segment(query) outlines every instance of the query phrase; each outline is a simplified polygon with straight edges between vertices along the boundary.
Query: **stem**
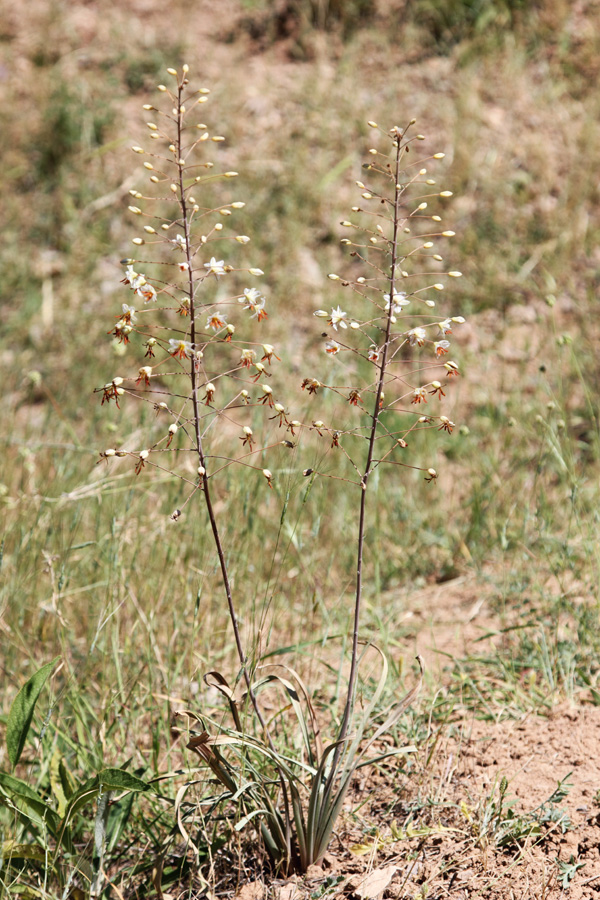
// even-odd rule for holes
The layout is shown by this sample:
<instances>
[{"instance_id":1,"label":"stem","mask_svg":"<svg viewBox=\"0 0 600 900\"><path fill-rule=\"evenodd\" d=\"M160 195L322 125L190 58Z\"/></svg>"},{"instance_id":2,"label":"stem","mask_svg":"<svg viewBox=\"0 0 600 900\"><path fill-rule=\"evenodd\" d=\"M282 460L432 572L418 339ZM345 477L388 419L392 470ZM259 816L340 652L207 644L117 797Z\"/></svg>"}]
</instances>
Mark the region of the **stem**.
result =
<instances>
[{"instance_id":1,"label":"stem","mask_svg":"<svg viewBox=\"0 0 600 900\"><path fill-rule=\"evenodd\" d=\"M196 359L192 358L190 370L192 393L193 419L197 451L200 465L205 469L202 478L202 487L210 523L218 555L238 655L247 686L250 691L250 681L246 666L246 656L243 649L237 616L234 605L227 565L215 516L210 492L206 467L206 458L204 454L200 429L200 420L198 394L198 380L196 366ZM194 302L195 289L193 275L191 252L191 239L188 220L183 171L183 165L179 164L179 191L185 242L186 261L188 266L188 291L190 302L190 317L191 321L190 334L191 342L195 351L196 325L196 318ZM178 159L181 159L183 114L181 112L181 98L183 85L179 85L178 93L177 146Z\"/></svg>"},{"instance_id":2,"label":"stem","mask_svg":"<svg viewBox=\"0 0 600 900\"><path fill-rule=\"evenodd\" d=\"M393 310L393 301L398 260L398 238L400 198L402 189L399 183L400 161L402 150L401 140L398 135L397 142L394 181L395 185L393 231L391 249L390 297L385 338L379 370L376 393L364 473L361 483L361 494L358 534L356 583L351 663L346 702L338 740L342 741L346 738L354 705L357 675L359 630L362 595L363 560L364 552L367 485L372 468L375 442L380 414L380 407L389 350ZM332 768L334 771L342 751L341 745L336 752Z\"/></svg>"},{"instance_id":3,"label":"stem","mask_svg":"<svg viewBox=\"0 0 600 900\"><path fill-rule=\"evenodd\" d=\"M202 486L206 507L217 552L238 655L249 698L271 751L276 755L276 748L268 727L257 702L247 667L247 658L242 643L238 620L233 598L227 564L211 497L208 474L201 436L198 394L197 360L194 356L191 361L190 372L194 430L199 464L203 467ZM194 302L195 289L192 266L191 241L182 164L178 163L179 177L179 198L185 242L185 251L188 268L188 293L190 301L190 341L195 351L196 327L196 314ZM284 801L286 832L289 862L291 858L291 824L288 793L283 774L279 766L277 766L279 781ZM182 137L183 115L181 111L183 84L178 85L177 146L177 159L182 159Z\"/></svg>"}]
</instances>

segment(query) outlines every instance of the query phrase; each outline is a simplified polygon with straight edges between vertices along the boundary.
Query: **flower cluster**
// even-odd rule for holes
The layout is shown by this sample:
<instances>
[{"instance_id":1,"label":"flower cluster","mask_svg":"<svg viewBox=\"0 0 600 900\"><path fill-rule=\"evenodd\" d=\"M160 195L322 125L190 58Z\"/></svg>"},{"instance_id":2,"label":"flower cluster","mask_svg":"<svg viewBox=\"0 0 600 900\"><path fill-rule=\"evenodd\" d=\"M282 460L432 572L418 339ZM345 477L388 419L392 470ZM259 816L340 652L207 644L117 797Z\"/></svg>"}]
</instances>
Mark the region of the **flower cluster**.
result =
<instances>
[{"instance_id":1,"label":"flower cluster","mask_svg":"<svg viewBox=\"0 0 600 900\"><path fill-rule=\"evenodd\" d=\"M239 266L232 260L232 248L249 244L249 236L228 230L234 213L244 207L244 202L230 195L230 185L238 175L233 170L218 174L206 151L226 140L202 121L210 91L191 89L186 66L180 71L168 69L172 86L157 87L165 103L162 107L146 104L149 147L133 146L148 184L147 190L132 190L129 211L142 228L133 239L135 255L124 260L123 284L132 292L132 304L124 303L110 334L115 342L141 358L130 377L121 374L98 390L103 404L114 400L119 409L124 398L152 404L157 414L151 438L142 450L102 452L102 460L130 457L136 473L155 466L179 476L189 488L177 519L196 490L207 492L213 473L236 461L264 475L264 442L258 441L250 424L253 409L277 410L276 425L292 428L282 405L278 403L268 380L272 373L265 368L281 358L260 333L267 315L265 292L251 282L265 273L255 265ZM214 423L220 418L238 426L243 440L226 458L213 465ZM189 484L189 457L196 457L196 478ZM221 181L225 202L209 201ZM270 472L266 482L270 488L274 480ZM162 454L169 450L171 463ZM226 294L221 281L230 287ZM267 425L272 436L274 424Z\"/></svg>"},{"instance_id":2,"label":"flower cluster","mask_svg":"<svg viewBox=\"0 0 600 900\"><path fill-rule=\"evenodd\" d=\"M411 434L417 429L433 427L451 433L455 425L440 411L423 417L418 409L432 398L440 401L446 396L444 380L459 375L458 363L446 359L450 352L452 331L466 321L462 315L438 316L435 295L445 290L443 278L457 279L462 272L444 269L442 256L437 252L436 242L453 237L454 232L443 228L441 215L427 211L432 200L450 198L451 192L438 189L427 168L445 155L440 152L414 162L410 146L424 139L422 135L411 135L412 121L406 129L395 127L385 133L374 121L368 124L387 139L386 150L370 149L370 160L363 167L374 182L373 186L357 180L362 202L352 208L353 218L340 224L353 235L341 240L350 250L354 274L362 263L362 272L349 279L334 273L328 277L362 301L347 309L345 304L315 310L314 316L325 321L331 330L323 332L323 352L334 360L327 379L306 377L301 386L314 395L321 386L335 393L362 414L358 423L351 421L344 426L323 426L319 433L337 435L332 445L343 449L353 466L363 487L371 471L382 462L408 466L405 452ZM362 440L371 427L372 446L365 466L360 463L348 439L356 435ZM422 469L428 482L433 480L430 467L409 466ZM364 415L368 408L370 395L370 423L365 426Z\"/></svg>"}]
</instances>

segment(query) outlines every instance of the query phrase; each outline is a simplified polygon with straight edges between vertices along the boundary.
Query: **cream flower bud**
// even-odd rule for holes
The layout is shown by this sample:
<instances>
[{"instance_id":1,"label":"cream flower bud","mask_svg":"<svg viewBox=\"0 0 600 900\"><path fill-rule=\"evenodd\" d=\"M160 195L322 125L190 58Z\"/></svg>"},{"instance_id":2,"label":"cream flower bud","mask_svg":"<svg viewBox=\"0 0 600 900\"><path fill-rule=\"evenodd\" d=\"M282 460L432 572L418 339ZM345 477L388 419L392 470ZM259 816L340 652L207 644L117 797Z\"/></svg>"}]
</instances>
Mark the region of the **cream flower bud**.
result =
<instances>
[{"instance_id":1,"label":"cream flower bud","mask_svg":"<svg viewBox=\"0 0 600 900\"><path fill-rule=\"evenodd\" d=\"M243 429L244 434L248 436L252 436L253 432L252 428L248 427L249 426L244 426Z\"/></svg>"},{"instance_id":2,"label":"cream flower bud","mask_svg":"<svg viewBox=\"0 0 600 900\"><path fill-rule=\"evenodd\" d=\"M171 67L167 68L168 75L169 74L176 77L177 73L176 69L175 69Z\"/></svg>"},{"instance_id":3,"label":"cream flower bud","mask_svg":"<svg viewBox=\"0 0 600 900\"><path fill-rule=\"evenodd\" d=\"M250 237L249 237L245 235L239 235L235 237L236 241L242 244L246 244L250 242Z\"/></svg>"},{"instance_id":4,"label":"cream flower bud","mask_svg":"<svg viewBox=\"0 0 600 900\"><path fill-rule=\"evenodd\" d=\"M341 279L340 278L337 274L333 273L329 274L328 273L328 278L333 281L337 281Z\"/></svg>"},{"instance_id":5,"label":"cream flower bud","mask_svg":"<svg viewBox=\"0 0 600 900\"><path fill-rule=\"evenodd\" d=\"M132 146L131 148L133 152L140 154L142 154L145 152L142 147L136 146Z\"/></svg>"},{"instance_id":6,"label":"cream flower bud","mask_svg":"<svg viewBox=\"0 0 600 900\"><path fill-rule=\"evenodd\" d=\"M109 448L103 452L103 456L107 458L110 457L114 457L116 454L116 450L111 448Z\"/></svg>"},{"instance_id":7,"label":"cream flower bud","mask_svg":"<svg viewBox=\"0 0 600 900\"><path fill-rule=\"evenodd\" d=\"M200 465L197 470L197 474L201 477L202 477L206 474L206 470L204 466Z\"/></svg>"},{"instance_id":8,"label":"cream flower bud","mask_svg":"<svg viewBox=\"0 0 600 900\"><path fill-rule=\"evenodd\" d=\"M462 272L458 271L451 271L447 273L449 277L452 277L457 278L462 276Z\"/></svg>"},{"instance_id":9,"label":"cream flower bud","mask_svg":"<svg viewBox=\"0 0 600 900\"><path fill-rule=\"evenodd\" d=\"M149 456L149 452L148 450L144 450L139 453L139 459L143 461L147 459Z\"/></svg>"},{"instance_id":10,"label":"cream flower bud","mask_svg":"<svg viewBox=\"0 0 600 900\"><path fill-rule=\"evenodd\" d=\"M273 477L271 472L270 470L266 468L262 470L262 473L267 480L270 481Z\"/></svg>"},{"instance_id":11,"label":"cream flower bud","mask_svg":"<svg viewBox=\"0 0 600 900\"><path fill-rule=\"evenodd\" d=\"M431 286L435 289L439 291L444 290L444 285L440 283L438 283Z\"/></svg>"},{"instance_id":12,"label":"cream flower bud","mask_svg":"<svg viewBox=\"0 0 600 900\"><path fill-rule=\"evenodd\" d=\"M441 192L440 192L439 196L445 198L453 196L453 192L451 191L446 190Z\"/></svg>"},{"instance_id":13,"label":"cream flower bud","mask_svg":"<svg viewBox=\"0 0 600 900\"><path fill-rule=\"evenodd\" d=\"M174 423L170 425L168 430L171 435L175 435L176 434L178 430L178 426Z\"/></svg>"},{"instance_id":14,"label":"cream flower bud","mask_svg":"<svg viewBox=\"0 0 600 900\"><path fill-rule=\"evenodd\" d=\"M264 271L259 268L251 268L247 271L251 274L258 277L264 275Z\"/></svg>"},{"instance_id":15,"label":"cream flower bud","mask_svg":"<svg viewBox=\"0 0 600 900\"><path fill-rule=\"evenodd\" d=\"M268 385L262 385L262 390L264 394L268 396L273 394L272 393L272 388Z\"/></svg>"},{"instance_id":16,"label":"cream flower bud","mask_svg":"<svg viewBox=\"0 0 600 900\"><path fill-rule=\"evenodd\" d=\"M141 209L137 207L133 206L129 205L131 206L128 206L129 211L136 215L141 215L142 213Z\"/></svg>"},{"instance_id":17,"label":"cream flower bud","mask_svg":"<svg viewBox=\"0 0 600 900\"><path fill-rule=\"evenodd\" d=\"M446 237L450 237L455 236L455 233L456 232L448 230L450 231L446 231L442 232L442 235Z\"/></svg>"},{"instance_id":18,"label":"cream flower bud","mask_svg":"<svg viewBox=\"0 0 600 900\"><path fill-rule=\"evenodd\" d=\"M237 177L238 175L238 173L234 171L229 171L224 173L224 177L228 178Z\"/></svg>"},{"instance_id":19,"label":"cream flower bud","mask_svg":"<svg viewBox=\"0 0 600 900\"><path fill-rule=\"evenodd\" d=\"M445 158L445 153L441 152L439 152L433 155L434 160L435 159L441 159Z\"/></svg>"}]
</instances>

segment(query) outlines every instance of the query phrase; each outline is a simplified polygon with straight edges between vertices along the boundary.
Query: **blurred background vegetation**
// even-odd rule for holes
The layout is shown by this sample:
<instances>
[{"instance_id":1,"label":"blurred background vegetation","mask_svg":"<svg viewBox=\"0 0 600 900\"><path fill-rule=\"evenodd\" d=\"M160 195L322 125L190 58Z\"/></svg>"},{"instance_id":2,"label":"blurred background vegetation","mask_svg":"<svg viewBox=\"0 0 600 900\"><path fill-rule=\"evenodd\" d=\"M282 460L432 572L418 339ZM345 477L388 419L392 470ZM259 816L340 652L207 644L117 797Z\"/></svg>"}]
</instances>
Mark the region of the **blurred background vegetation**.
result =
<instances>
[{"instance_id":1,"label":"blurred background vegetation","mask_svg":"<svg viewBox=\"0 0 600 900\"><path fill-rule=\"evenodd\" d=\"M456 194L443 219L457 234L447 260L465 274L445 303L470 323L456 336L455 355L464 372L448 402L453 420L467 426L450 439L414 442L419 461L440 470L439 485L425 491L421 476L382 472L367 561L369 604L364 629L396 657L395 682L402 681L415 645L415 625L403 625L415 591L453 582L485 599L493 641L477 656L455 653L429 668L441 715L458 705L495 717L549 704L564 694L597 700L599 568L598 533L598 339L600 116L600 4L591 0L231 0L216 4L135 0L122 4L32 0L24 17L14 4L1 0L0 133L3 240L0 245L2 360L2 569L0 634L3 711L33 668L61 653L64 665L52 688L61 726L56 741L75 771L134 760L138 770L159 771L170 761L169 722L174 703L193 704L204 671L232 665L232 644L203 512L199 509L174 527L167 517L180 500L178 484L95 464L106 446L136 446L152 424L152 414L101 408L91 392L127 365L108 333L124 301L120 265L135 231L126 213L128 190L140 184L129 147L144 138L143 105L169 66L185 62L211 91L210 122L228 138L215 162L240 172L235 196L247 202L236 228L252 237L252 260L265 271L269 337L292 372L286 387L290 409L307 403L299 382L323 366L312 310L344 303L325 275L348 267L339 242L369 138L368 118L387 127L415 116L432 152L445 151L443 186ZM319 451L301 444L295 456L269 460L277 490L232 472L219 499L247 636L263 651L346 632L353 578L353 500L333 482L316 482L309 495L301 473ZM304 649L314 688L334 701L335 679Z\"/></svg>"}]
</instances>

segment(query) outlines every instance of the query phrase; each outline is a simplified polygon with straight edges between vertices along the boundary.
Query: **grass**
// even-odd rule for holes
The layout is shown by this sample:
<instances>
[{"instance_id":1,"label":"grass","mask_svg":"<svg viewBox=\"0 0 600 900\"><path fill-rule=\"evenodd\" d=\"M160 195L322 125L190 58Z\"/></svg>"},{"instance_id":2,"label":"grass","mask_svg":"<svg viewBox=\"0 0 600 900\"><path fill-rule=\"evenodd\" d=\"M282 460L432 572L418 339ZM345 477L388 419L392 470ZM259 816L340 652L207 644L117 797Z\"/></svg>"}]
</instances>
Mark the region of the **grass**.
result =
<instances>
[{"instance_id":1,"label":"grass","mask_svg":"<svg viewBox=\"0 0 600 900\"><path fill-rule=\"evenodd\" d=\"M442 472L439 485L425 498L420 477L380 477L377 522L369 538L365 632L397 655L394 689L409 681L412 629L397 626L414 591L457 577L476 577L490 596L490 638L440 659L427 679L423 706L403 724L409 734L424 735L428 719L448 723L467 711L491 720L545 711L562 698L598 700L598 445L595 289L598 280L597 99L593 92L593 35L568 32L564 4L537 7L531 29L522 17L513 32L488 43L471 29L439 38L435 51L408 25L405 64L376 23L356 31L334 61L305 62L273 80L273 55L253 73L256 113L249 116L243 65L230 83L214 84L232 143L224 152L244 176L247 226L269 275L275 329L291 357L299 384L316 352L309 319L315 308L339 303L322 274L340 267L338 222L346 216L358 163L347 147L369 148L365 119L416 115L449 153L445 182L458 196L446 216L459 235L449 262L465 271L465 292L454 289L457 309L475 322L461 349L462 378L451 417L469 427L436 452L426 435L416 449ZM136 140L138 91L175 59L166 51L146 56L116 42L73 79L69 54L78 48L67 27L58 56L40 53L47 15L34 15L29 46L7 39L8 54L35 73L18 82L19 116L2 107L3 196L9 227L3 247L4 410L2 497L2 676L4 717L20 685L43 663L60 654L64 665L42 698L34 724L37 737L50 719L40 746L29 743L19 772L30 784L51 793L50 764L56 751L79 781L105 766L123 766L148 779L189 766L170 730L175 709L198 706L204 671L232 668L232 641L223 620L214 555L204 541L206 523L200 515L176 530L167 520L179 497L174 485L97 465L98 451L149 425L91 405L91 392L120 361L106 334L120 303L118 258L130 237L125 220L127 166L124 120ZM315 465L317 450L303 446L278 462L281 486L270 498L232 477L223 494L234 578L242 583L244 632L267 653L286 645L314 689L318 703L335 718L341 673L331 670L331 648L347 630L353 548L347 532L348 503L334 483L316 483L309 495L301 469ZM129 892L140 879L141 834L151 856L165 854L164 885L183 867L173 811L181 781L173 777L134 803L106 854ZM74 860L64 860L64 870L44 885L39 864L27 867L26 883L46 896L61 896ZM74 826L79 855L93 861L94 809L83 809ZM193 840L203 860L221 852L217 836L196 821ZM21 863L15 861L2 873L4 893L16 889ZM15 816L5 808L0 817L3 840L20 831ZM514 306L535 311L533 318L514 318ZM181 33L167 39L175 50L186 42ZM287 331L299 320L292 344ZM266 598L270 617L260 620Z\"/></svg>"}]
</instances>

